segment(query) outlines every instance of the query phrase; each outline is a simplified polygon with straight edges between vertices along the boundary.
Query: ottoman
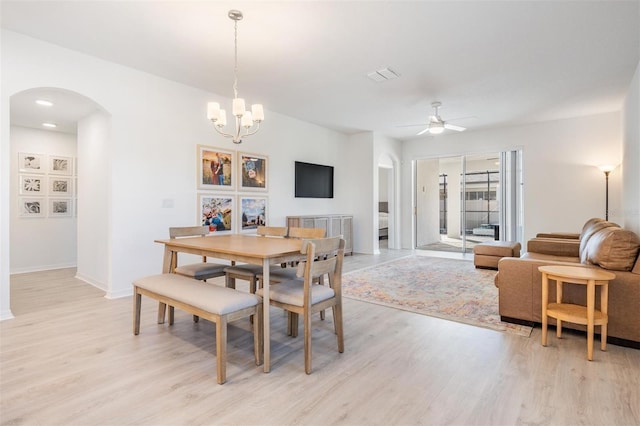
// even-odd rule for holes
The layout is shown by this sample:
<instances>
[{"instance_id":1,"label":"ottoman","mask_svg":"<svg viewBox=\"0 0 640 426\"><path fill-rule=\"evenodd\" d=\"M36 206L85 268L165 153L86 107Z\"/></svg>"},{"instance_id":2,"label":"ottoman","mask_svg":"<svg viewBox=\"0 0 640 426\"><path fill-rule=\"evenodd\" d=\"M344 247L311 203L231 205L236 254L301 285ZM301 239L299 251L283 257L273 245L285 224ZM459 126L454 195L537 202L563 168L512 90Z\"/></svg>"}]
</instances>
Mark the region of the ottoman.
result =
<instances>
[{"instance_id":1,"label":"ottoman","mask_svg":"<svg viewBox=\"0 0 640 426\"><path fill-rule=\"evenodd\" d=\"M474 264L476 268L494 269L498 270L498 263L501 258L506 257L520 257L521 244L519 242L497 241L488 242L477 244L474 248Z\"/></svg>"}]
</instances>

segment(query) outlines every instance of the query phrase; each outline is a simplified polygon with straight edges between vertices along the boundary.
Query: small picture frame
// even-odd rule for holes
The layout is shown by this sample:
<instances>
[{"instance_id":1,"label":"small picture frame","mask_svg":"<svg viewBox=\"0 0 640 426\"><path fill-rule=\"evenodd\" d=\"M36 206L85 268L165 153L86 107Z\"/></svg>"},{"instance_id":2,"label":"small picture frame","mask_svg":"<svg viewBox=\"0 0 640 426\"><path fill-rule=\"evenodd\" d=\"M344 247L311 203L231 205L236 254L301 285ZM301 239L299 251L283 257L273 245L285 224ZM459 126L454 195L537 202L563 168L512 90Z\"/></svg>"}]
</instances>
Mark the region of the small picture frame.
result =
<instances>
[{"instance_id":1,"label":"small picture frame","mask_svg":"<svg viewBox=\"0 0 640 426\"><path fill-rule=\"evenodd\" d=\"M198 223L203 226L208 226L211 233L220 234L233 233L234 211L234 207L235 197L230 195L222 194L207 194L201 193L198 197Z\"/></svg>"},{"instance_id":2,"label":"small picture frame","mask_svg":"<svg viewBox=\"0 0 640 426\"><path fill-rule=\"evenodd\" d=\"M198 179L197 186L199 189L222 190L233 190L235 187L234 183L235 152L209 146L197 145L197 173Z\"/></svg>"},{"instance_id":3,"label":"small picture frame","mask_svg":"<svg viewBox=\"0 0 640 426\"><path fill-rule=\"evenodd\" d=\"M41 198L19 197L19 217L26 218L40 218L45 217L45 213L46 209L45 204L45 198Z\"/></svg>"},{"instance_id":4,"label":"small picture frame","mask_svg":"<svg viewBox=\"0 0 640 426\"><path fill-rule=\"evenodd\" d=\"M49 155L49 174L64 175L71 176L73 173L73 159L70 157L66 157L53 155Z\"/></svg>"},{"instance_id":5,"label":"small picture frame","mask_svg":"<svg viewBox=\"0 0 640 426\"><path fill-rule=\"evenodd\" d=\"M19 172L28 173L45 173L46 169L46 164L45 160L46 156L42 154L32 153L27 153L20 152L18 155L18 166Z\"/></svg>"},{"instance_id":6,"label":"small picture frame","mask_svg":"<svg viewBox=\"0 0 640 426\"><path fill-rule=\"evenodd\" d=\"M46 176L42 175L34 175L21 174L19 177L19 194L31 196L44 195L46 188Z\"/></svg>"},{"instance_id":7,"label":"small picture frame","mask_svg":"<svg viewBox=\"0 0 640 426\"><path fill-rule=\"evenodd\" d=\"M240 223L240 232L245 233L255 232L258 226L265 226L268 220L267 211L268 202L267 197L255 196L240 196L240 202L239 207L240 219L238 223Z\"/></svg>"},{"instance_id":8,"label":"small picture frame","mask_svg":"<svg viewBox=\"0 0 640 426\"><path fill-rule=\"evenodd\" d=\"M48 217L71 217L73 208L72 199L52 198L49 201Z\"/></svg>"},{"instance_id":9,"label":"small picture frame","mask_svg":"<svg viewBox=\"0 0 640 426\"><path fill-rule=\"evenodd\" d=\"M65 177L51 176L49 179L49 195L61 197L72 196L73 192L73 178L69 177Z\"/></svg>"},{"instance_id":10,"label":"small picture frame","mask_svg":"<svg viewBox=\"0 0 640 426\"><path fill-rule=\"evenodd\" d=\"M245 191L267 191L268 183L268 157L263 155L248 153L238 153L239 159L239 174L240 190Z\"/></svg>"}]
</instances>

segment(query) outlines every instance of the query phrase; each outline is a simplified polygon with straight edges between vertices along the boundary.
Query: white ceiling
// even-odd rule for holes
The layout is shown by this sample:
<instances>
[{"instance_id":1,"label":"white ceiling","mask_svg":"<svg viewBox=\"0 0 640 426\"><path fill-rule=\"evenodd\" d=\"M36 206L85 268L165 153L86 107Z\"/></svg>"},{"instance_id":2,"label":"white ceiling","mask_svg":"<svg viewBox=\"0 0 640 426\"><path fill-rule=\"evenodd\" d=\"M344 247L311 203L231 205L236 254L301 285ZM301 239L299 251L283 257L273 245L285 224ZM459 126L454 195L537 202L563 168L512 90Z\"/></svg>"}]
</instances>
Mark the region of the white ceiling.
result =
<instances>
[{"instance_id":1,"label":"white ceiling","mask_svg":"<svg viewBox=\"0 0 640 426\"><path fill-rule=\"evenodd\" d=\"M474 130L618 111L640 58L640 1L325 1L237 2L211 1L1 1L1 27L232 98L233 66L233 22L226 16L229 9L240 9L245 17L239 24L239 93L250 103L263 103L267 110L266 127L270 110L345 132L374 131L399 139L409 139L423 128L398 126L427 122L432 110L430 105L435 99L444 103L439 112L444 119L466 117L452 123ZM388 66L401 75L399 79L376 84L367 78L368 73ZM12 122L25 115L22 108L15 108L12 101Z\"/></svg>"}]
</instances>

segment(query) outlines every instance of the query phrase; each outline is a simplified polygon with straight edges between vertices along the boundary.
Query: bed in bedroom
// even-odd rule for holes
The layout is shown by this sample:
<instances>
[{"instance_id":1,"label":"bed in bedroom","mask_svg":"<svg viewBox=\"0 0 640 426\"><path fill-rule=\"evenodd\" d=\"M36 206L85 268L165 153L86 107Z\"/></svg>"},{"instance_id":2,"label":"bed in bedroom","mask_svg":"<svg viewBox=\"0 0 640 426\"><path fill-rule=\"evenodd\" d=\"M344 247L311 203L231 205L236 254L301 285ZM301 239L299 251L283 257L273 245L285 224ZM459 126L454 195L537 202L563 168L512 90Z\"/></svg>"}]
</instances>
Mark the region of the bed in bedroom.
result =
<instances>
[{"instance_id":1,"label":"bed in bedroom","mask_svg":"<svg viewBox=\"0 0 640 426\"><path fill-rule=\"evenodd\" d=\"M388 202L379 202L379 239L388 239Z\"/></svg>"}]
</instances>

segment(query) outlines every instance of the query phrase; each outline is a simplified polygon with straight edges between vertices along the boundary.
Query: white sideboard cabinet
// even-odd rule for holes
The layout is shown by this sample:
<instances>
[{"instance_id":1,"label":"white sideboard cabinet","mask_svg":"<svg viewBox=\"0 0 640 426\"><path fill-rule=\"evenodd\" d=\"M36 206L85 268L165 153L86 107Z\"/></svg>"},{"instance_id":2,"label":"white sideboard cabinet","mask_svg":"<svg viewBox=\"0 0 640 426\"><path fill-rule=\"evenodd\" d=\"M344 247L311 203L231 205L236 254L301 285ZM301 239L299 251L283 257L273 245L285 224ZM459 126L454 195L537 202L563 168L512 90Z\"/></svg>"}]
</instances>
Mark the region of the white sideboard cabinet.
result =
<instances>
[{"instance_id":1,"label":"white sideboard cabinet","mask_svg":"<svg viewBox=\"0 0 640 426\"><path fill-rule=\"evenodd\" d=\"M326 230L326 236L330 237L342 235L345 240L345 254L353 254L353 215L305 215L303 216L287 216L287 227L317 228L321 228Z\"/></svg>"}]
</instances>

